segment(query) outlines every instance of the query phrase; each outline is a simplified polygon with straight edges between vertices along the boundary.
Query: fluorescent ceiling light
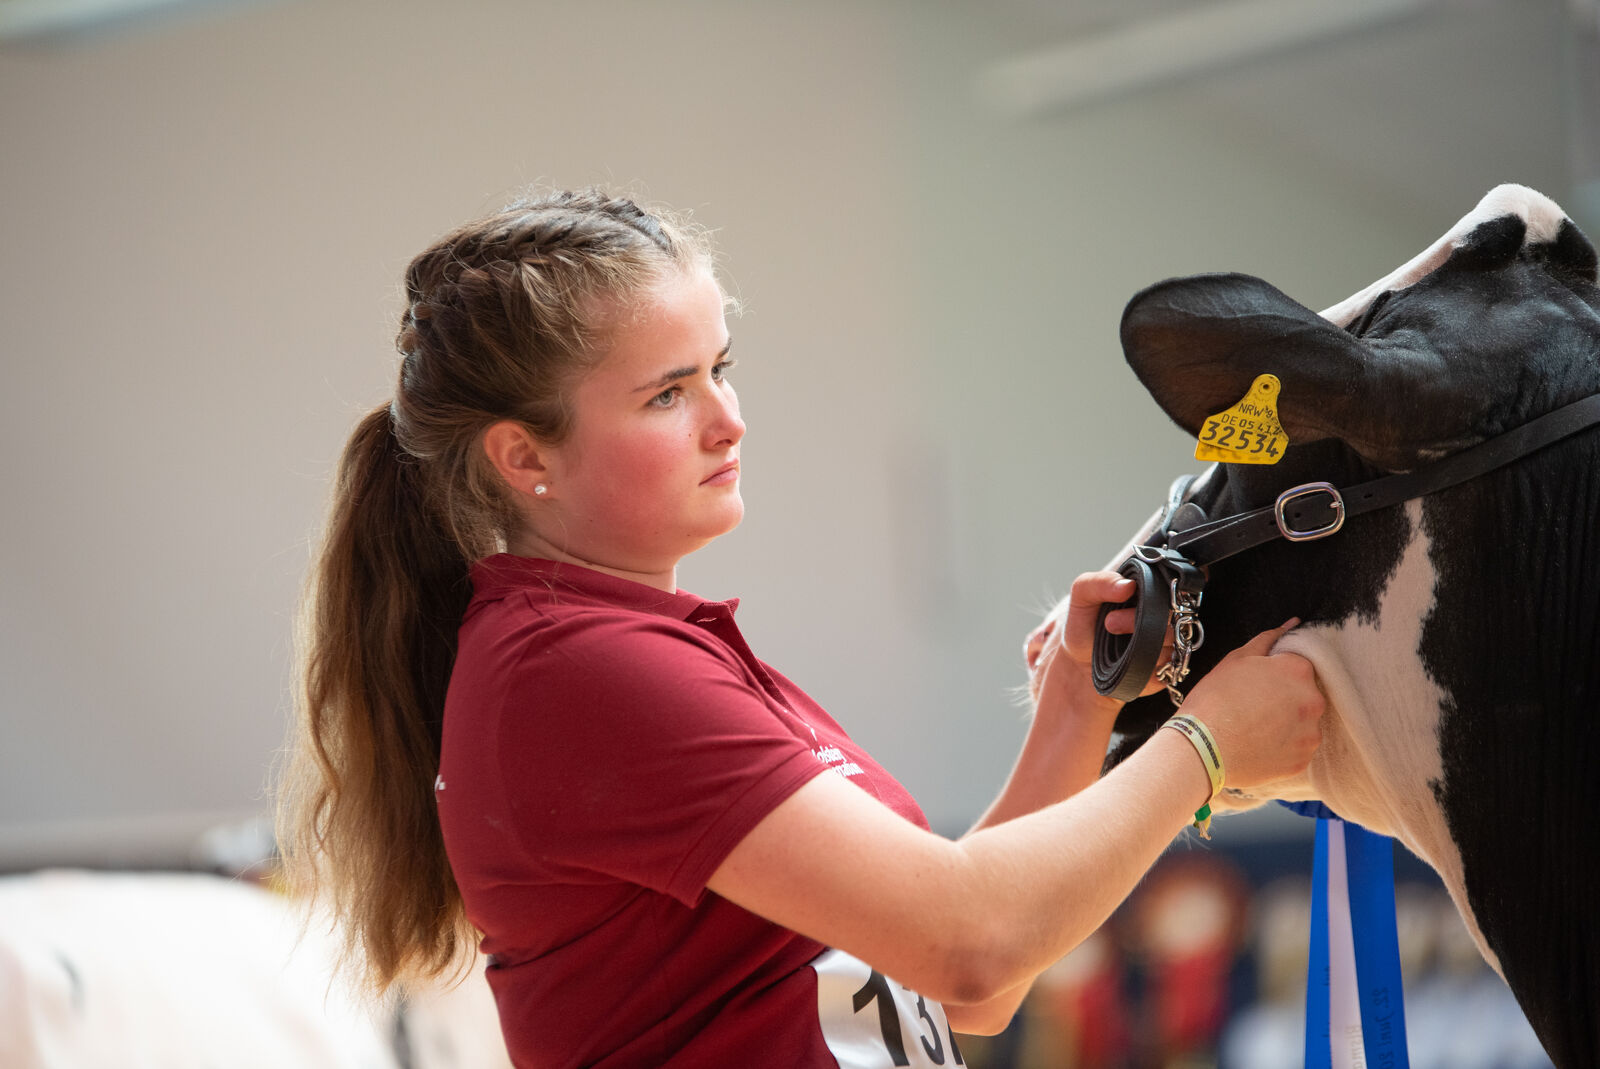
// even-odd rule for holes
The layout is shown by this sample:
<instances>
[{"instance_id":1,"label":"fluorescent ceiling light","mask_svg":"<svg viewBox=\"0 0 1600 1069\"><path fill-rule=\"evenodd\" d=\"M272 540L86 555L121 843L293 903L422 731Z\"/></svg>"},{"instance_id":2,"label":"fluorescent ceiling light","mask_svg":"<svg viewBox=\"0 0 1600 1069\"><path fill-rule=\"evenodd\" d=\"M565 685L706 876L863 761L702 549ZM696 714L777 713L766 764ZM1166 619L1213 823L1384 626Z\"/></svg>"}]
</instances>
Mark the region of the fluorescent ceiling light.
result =
<instances>
[{"instance_id":1,"label":"fluorescent ceiling light","mask_svg":"<svg viewBox=\"0 0 1600 1069\"><path fill-rule=\"evenodd\" d=\"M1224 0L1216 3L1192 4L1176 14L1148 18L993 65L979 77L979 95L1003 112L1021 117L1062 110L1223 69L1288 48L1308 44L1336 35L1369 28L1429 7L1431 0Z\"/></svg>"},{"instance_id":2,"label":"fluorescent ceiling light","mask_svg":"<svg viewBox=\"0 0 1600 1069\"><path fill-rule=\"evenodd\" d=\"M0 40L39 39L97 31L151 17L165 17L189 9L220 6L226 0L0 0Z\"/></svg>"}]
</instances>

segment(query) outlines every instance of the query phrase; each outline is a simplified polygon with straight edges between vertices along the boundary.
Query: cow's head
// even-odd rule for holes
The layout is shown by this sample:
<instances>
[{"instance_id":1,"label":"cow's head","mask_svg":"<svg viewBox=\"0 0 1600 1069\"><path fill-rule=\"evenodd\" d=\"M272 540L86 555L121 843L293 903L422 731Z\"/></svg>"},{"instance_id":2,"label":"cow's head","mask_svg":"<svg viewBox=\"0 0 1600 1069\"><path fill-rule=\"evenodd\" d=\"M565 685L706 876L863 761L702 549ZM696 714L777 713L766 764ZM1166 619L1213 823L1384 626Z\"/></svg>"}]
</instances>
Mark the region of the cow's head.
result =
<instances>
[{"instance_id":1,"label":"cow's head","mask_svg":"<svg viewBox=\"0 0 1600 1069\"><path fill-rule=\"evenodd\" d=\"M1204 275L1161 282L1134 296L1124 313L1121 335L1127 361L1162 409L1187 433L1198 434L1205 419L1244 398L1256 376L1269 372L1282 381L1278 415L1291 445L1277 465L1219 465L1196 484L1192 498L1212 519L1269 505L1287 487L1318 480L1342 486L1407 469L1482 441L1600 388L1600 305L1594 248L1554 203L1523 186L1502 186L1423 255L1320 316L1259 279L1239 274ZM1205 645L1194 660L1195 679L1247 638L1294 615L1312 625L1376 619L1379 600L1409 538L1409 525L1397 509L1354 518L1340 534L1309 544L1271 543L1212 566L1204 598ZM1114 764L1149 736L1172 711L1165 694L1128 703L1117 723L1118 736L1107 763Z\"/></svg>"}]
</instances>

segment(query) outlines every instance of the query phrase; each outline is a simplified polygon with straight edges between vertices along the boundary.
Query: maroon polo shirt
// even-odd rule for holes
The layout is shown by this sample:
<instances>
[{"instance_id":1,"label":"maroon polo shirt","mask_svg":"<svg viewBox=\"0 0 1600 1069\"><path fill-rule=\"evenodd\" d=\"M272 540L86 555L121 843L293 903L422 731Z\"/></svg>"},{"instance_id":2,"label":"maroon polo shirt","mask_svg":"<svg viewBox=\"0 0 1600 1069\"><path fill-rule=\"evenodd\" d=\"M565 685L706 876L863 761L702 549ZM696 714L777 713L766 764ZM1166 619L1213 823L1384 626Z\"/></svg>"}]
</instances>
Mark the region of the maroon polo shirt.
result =
<instances>
[{"instance_id":1,"label":"maroon polo shirt","mask_svg":"<svg viewBox=\"0 0 1600 1069\"><path fill-rule=\"evenodd\" d=\"M491 962L488 972L509 1049L518 1066L835 1066L818 1022L817 978L809 965L825 948L708 892L705 883L735 845L775 806L814 776L832 769L925 829L926 821L913 799L798 687L753 656L733 620L737 601L708 602L682 591L671 594L584 568L502 554L477 563L448 694L436 799L452 869Z\"/></svg>"}]
</instances>

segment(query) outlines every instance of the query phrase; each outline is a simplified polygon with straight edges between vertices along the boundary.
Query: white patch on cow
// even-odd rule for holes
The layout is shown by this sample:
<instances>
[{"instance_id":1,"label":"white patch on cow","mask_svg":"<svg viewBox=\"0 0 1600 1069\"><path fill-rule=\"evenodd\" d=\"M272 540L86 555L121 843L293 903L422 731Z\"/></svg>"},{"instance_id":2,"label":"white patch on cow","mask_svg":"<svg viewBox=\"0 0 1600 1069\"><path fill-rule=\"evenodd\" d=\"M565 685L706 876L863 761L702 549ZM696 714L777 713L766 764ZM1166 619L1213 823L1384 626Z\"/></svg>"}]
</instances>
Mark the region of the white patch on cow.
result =
<instances>
[{"instance_id":1,"label":"white patch on cow","mask_svg":"<svg viewBox=\"0 0 1600 1069\"><path fill-rule=\"evenodd\" d=\"M1524 219L1527 229L1526 244L1540 244L1554 242L1567 215L1554 201L1537 191L1521 185L1505 184L1490 191L1473 211L1456 227L1459 232L1465 223L1467 231L1484 222L1509 214L1516 214Z\"/></svg>"},{"instance_id":2,"label":"white patch on cow","mask_svg":"<svg viewBox=\"0 0 1600 1069\"><path fill-rule=\"evenodd\" d=\"M1411 534L1397 569L1381 597L1376 620L1353 618L1339 626L1305 626L1283 637L1276 649L1296 653L1312 661L1327 697L1322 743L1305 775L1272 786L1265 796L1293 800L1320 799L1342 816L1376 832L1397 838L1439 873L1485 959L1498 970L1499 963L1484 941L1466 899L1461 859L1430 785L1443 779L1437 732L1446 695L1424 670L1419 653L1423 623L1433 607L1436 574L1429 558L1429 541L1421 526L1421 501L1405 505Z\"/></svg>"},{"instance_id":3,"label":"white patch on cow","mask_svg":"<svg viewBox=\"0 0 1600 1069\"><path fill-rule=\"evenodd\" d=\"M1395 271L1319 314L1342 328L1354 322L1380 294L1411 286L1444 263L1463 239L1481 224L1506 215L1519 215L1526 224L1526 243L1546 243L1554 240L1566 216L1562 209L1546 196L1525 186L1506 184L1495 188L1485 195L1476 207L1433 244Z\"/></svg>"}]
</instances>

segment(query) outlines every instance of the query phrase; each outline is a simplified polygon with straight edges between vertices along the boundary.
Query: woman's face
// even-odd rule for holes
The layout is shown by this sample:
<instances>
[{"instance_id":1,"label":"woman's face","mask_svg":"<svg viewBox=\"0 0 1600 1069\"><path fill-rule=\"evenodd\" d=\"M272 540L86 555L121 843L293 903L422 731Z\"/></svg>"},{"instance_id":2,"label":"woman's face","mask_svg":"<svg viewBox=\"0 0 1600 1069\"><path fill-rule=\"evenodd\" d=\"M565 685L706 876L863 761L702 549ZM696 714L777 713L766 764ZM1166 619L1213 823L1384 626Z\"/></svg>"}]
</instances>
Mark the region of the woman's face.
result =
<instances>
[{"instance_id":1,"label":"woman's face","mask_svg":"<svg viewBox=\"0 0 1600 1069\"><path fill-rule=\"evenodd\" d=\"M558 446L543 450L550 493L534 507L533 521L540 539L587 564L638 575L668 574L681 558L737 526L744 514L739 482L739 446L745 430L733 387L724 375L731 364L722 293L709 273L695 272L673 278L651 292L644 307L626 311L605 358L579 381L574 393L573 432Z\"/></svg>"}]
</instances>

